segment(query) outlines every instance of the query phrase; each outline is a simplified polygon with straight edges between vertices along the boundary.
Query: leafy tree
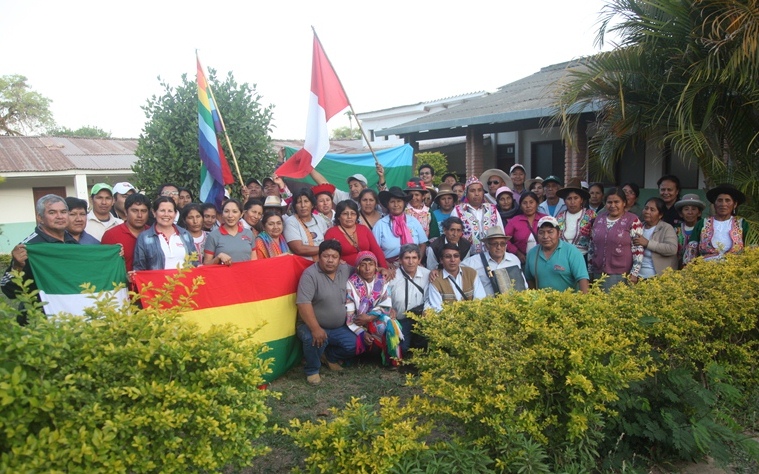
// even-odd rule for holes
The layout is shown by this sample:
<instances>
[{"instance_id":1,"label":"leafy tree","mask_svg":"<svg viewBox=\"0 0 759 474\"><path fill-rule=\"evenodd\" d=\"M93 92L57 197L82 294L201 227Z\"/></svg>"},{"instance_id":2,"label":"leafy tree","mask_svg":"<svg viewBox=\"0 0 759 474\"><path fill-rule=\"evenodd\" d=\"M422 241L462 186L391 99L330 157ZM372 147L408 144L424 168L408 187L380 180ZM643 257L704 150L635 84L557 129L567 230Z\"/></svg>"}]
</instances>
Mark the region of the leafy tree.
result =
<instances>
[{"instance_id":1,"label":"leafy tree","mask_svg":"<svg viewBox=\"0 0 759 474\"><path fill-rule=\"evenodd\" d=\"M12 75L0 76L0 135L20 136L34 131L39 128L52 126L54 122L49 108L51 101L37 92L31 90L24 75Z\"/></svg>"},{"instance_id":2,"label":"leafy tree","mask_svg":"<svg viewBox=\"0 0 759 474\"><path fill-rule=\"evenodd\" d=\"M336 127L332 132L332 140L356 140L361 139L361 132L357 129L353 129L350 127Z\"/></svg>"},{"instance_id":3,"label":"leafy tree","mask_svg":"<svg viewBox=\"0 0 759 474\"><path fill-rule=\"evenodd\" d=\"M77 137L96 138L110 138L112 134L96 126L83 126L75 130L64 126L65 127L56 127L48 129L45 135L54 136Z\"/></svg>"},{"instance_id":4,"label":"leafy tree","mask_svg":"<svg viewBox=\"0 0 759 474\"><path fill-rule=\"evenodd\" d=\"M759 37L759 2L738 0L610 0L603 12L597 42L602 45L608 33L617 33L620 37L618 48L585 59L582 66L571 71L568 80L563 83L557 103L565 137L571 141L572 131L583 117L575 112L586 107L595 108L597 133L588 142L591 164L595 163L603 170L610 171L627 147L644 140L675 150L682 157L695 160L703 171L710 186L725 181L732 182L748 194L749 204L741 210L743 215L756 220L759 200Z\"/></svg>"},{"instance_id":5,"label":"leafy tree","mask_svg":"<svg viewBox=\"0 0 759 474\"><path fill-rule=\"evenodd\" d=\"M197 83L183 74L180 86L174 87L159 78L164 91L162 95L151 97L143 108L148 120L139 138L136 154L138 159L132 168L135 174L134 184L140 189L155 190L161 183L168 182L189 188L195 196L199 196L200 176L200 162L198 146L198 106ZM207 78L214 92L218 108L224 120L230 140L236 154L243 179L268 175L273 170L276 159L270 145L272 106L263 107L260 103L261 96L257 93L255 85L237 84L231 72L221 81L217 80L216 71L210 68ZM221 142L233 173L237 179L231 153L223 136ZM239 191L241 183L231 185L231 191Z\"/></svg>"}]
</instances>

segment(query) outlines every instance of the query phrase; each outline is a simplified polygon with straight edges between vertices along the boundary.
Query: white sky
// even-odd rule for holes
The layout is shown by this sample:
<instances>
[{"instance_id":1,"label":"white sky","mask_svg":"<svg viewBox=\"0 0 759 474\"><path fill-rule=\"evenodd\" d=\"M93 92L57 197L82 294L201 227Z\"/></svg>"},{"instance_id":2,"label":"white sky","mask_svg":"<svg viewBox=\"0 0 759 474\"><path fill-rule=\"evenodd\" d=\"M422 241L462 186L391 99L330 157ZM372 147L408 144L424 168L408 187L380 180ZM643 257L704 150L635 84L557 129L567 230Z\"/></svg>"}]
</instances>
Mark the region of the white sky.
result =
<instances>
[{"instance_id":1,"label":"white sky","mask_svg":"<svg viewBox=\"0 0 759 474\"><path fill-rule=\"evenodd\" d=\"M177 86L183 72L194 81L196 47L205 68L216 68L221 78L231 69L237 82L255 84L264 104L274 104L274 139L304 138L311 70L312 24L337 72L357 113L431 100L482 90L490 91L535 72L542 67L597 52L594 41L603 0L465 1L452 2L419 0L351 1L173 1L0 0L0 75L17 74L26 75L32 88L52 100L52 111L58 125L75 129L85 125L97 126L117 137L138 138L146 120L142 107L150 96L161 93L158 76ZM330 121L330 128L349 124L342 114Z\"/></svg>"}]
</instances>

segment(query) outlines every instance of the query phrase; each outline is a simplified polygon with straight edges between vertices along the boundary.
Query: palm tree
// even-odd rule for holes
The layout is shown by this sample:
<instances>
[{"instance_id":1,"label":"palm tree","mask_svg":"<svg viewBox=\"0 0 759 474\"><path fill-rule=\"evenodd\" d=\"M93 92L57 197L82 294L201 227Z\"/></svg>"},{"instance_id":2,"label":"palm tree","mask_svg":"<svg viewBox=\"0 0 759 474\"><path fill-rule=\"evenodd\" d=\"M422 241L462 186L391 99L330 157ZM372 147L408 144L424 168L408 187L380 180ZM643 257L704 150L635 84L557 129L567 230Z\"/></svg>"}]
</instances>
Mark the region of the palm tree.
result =
<instances>
[{"instance_id":1,"label":"palm tree","mask_svg":"<svg viewBox=\"0 0 759 474\"><path fill-rule=\"evenodd\" d=\"M681 156L695 159L703 171L709 185L725 181L733 182L749 196L751 210L745 216L757 219L759 206L759 0L609 0L602 13L597 41L602 46L608 34L617 34L620 39L615 49L581 60L582 65L570 71L566 81L560 84L556 119L560 121L565 137L569 139L581 116L577 111L595 111L597 132L587 143L591 161L605 171L611 170L626 148L640 141L652 140L662 146L672 147Z\"/></svg>"}]
</instances>

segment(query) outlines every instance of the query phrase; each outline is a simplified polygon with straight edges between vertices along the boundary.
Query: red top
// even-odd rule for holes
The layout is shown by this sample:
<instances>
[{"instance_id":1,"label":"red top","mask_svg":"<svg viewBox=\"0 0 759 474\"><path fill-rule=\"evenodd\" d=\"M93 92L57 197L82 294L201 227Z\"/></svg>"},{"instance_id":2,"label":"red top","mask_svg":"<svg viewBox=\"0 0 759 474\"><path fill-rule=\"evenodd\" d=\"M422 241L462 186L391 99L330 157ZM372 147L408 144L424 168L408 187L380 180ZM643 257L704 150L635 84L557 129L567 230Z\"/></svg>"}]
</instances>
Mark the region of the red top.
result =
<instances>
[{"instance_id":1,"label":"red top","mask_svg":"<svg viewBox=\"0 0 759 474\"><path fill-rule=\"evenodd\" d=\"M355 229L358 249L343 232L339 226L334 226L328 229L324 237L325 240L335 239L339 241L342 247L342 251L341 258L348 264L355 267L357 254L361 251L370 251L374 253L377 258L380 267L387 268L387 263L383 252L370 229L362 224L356 224Z\"/></svg>"},{"instance_id":2,"label":"red top","mask_svg":"<svg viewBox=\"0 0 759 474\"><path fill-rule=\"evenodd\" d=\"M122 244L124 251L124 259L127 271L133 271L133 265L134 251L137 240L137 236L134 236L128 227L126 222L111 228L106 231L101 240L101 244L107 244L111 245L116 244ZM147 225L145 229L150 228Z\"/></svg>"}]
</instances>

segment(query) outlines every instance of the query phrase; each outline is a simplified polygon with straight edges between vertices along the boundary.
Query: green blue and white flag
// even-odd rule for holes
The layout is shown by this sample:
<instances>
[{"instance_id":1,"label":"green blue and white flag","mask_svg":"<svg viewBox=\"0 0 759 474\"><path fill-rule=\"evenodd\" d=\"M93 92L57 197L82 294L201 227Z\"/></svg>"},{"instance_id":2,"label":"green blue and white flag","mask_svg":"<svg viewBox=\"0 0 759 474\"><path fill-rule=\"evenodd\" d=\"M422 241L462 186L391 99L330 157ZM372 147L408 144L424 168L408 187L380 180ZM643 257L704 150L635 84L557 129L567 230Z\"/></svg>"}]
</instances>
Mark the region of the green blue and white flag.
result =
<instances>
[{"instance_id":1,"label":"green blue and white flag","mask_svg":"<svg viewBox=\"0 0 759 474\"><path fill-rule=\"evenodd\" d=\"M327 153L315 168L327 181L343 191L349 191L347 178L356 173L361 173L367 178L369 187L376 189L378 179L373 155L369 153L355 154L337 154ZM386 181L388 188L394 186L405 187L409 177L413 175L413 149L410 145L407 144L397 147L376 151L377 159L384 168ZM285 158L288 158L297 152L295 148L285 147ZM313 184L317 184L309 177L294 180Z\"/></svg>"}]
</instances>

